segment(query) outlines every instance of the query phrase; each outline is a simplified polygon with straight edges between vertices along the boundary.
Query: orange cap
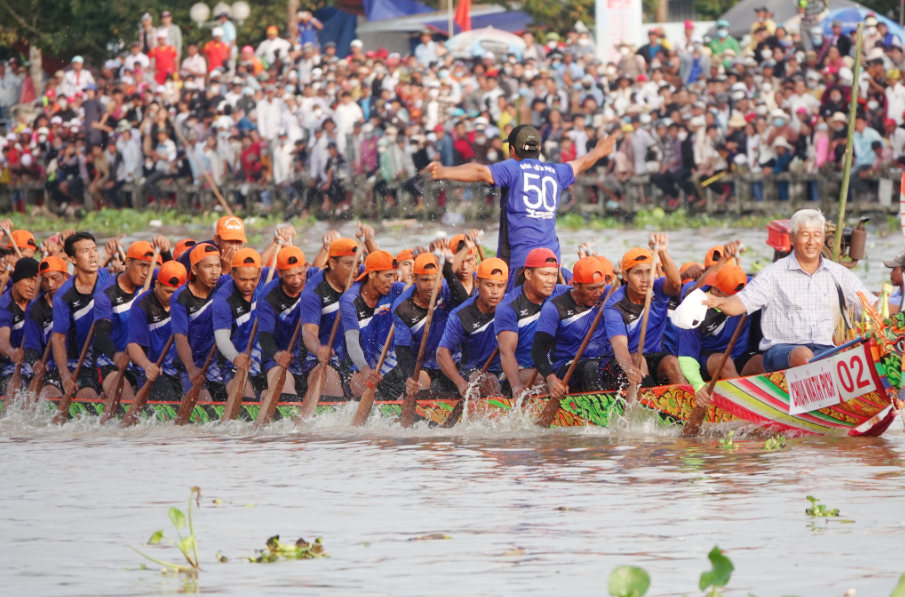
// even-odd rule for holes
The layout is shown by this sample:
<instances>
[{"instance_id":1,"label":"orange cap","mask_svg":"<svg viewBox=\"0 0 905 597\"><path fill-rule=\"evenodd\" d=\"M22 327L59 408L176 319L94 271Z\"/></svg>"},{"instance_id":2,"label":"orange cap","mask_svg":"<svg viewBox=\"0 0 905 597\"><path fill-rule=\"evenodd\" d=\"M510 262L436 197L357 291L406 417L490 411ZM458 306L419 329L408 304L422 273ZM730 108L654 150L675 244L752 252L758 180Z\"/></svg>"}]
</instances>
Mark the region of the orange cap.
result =
<instances>
[{"instance_id":1,"label":"orange cap","mask_svg":"<svg viewBox=\"0 0 905 597\"><path fill-rule=\"evenodd\" d=\"M159 270L157 278L160 283L171 288L176 288L184 284L187 278L187 273L185 267L178 261L173 260L165 263Z\"/></svg>"},{"instance_id":2,"label":"orange cap","mask_svg":"<svg viewBox=\"0 0 905 597\"><path fill-rule=\"evenodd\" d=\"M198 243L194 240L189 238L185 238L177 242L173 250L173 255L174 259L178 259L186 250L189 250Z\"/></svg>"},{"instance_id":3,"label":"orange cap","mask_svg":"<svg viewBox=\"0 0 905 597\"><path fill-rule=\"evenodd\" d=\"M585 284L599 282L603 280L605 276L603 265L597 257L586 257L578 260L573 268L572 275L572 284L576 283Z\"/></svg>"},{"instance_id":4,"label":"orange cap","mask_svg":"<svg viewBox=\"0 0 905 597\"><path fill-rule=\"evenodd\" d=\"M467 240L465 234L457 234L451 238L448 245L450 250L455 254L459 252L460 244L464 249L464 244ZM476 254L476 247L473 247L469 253L470 254Z\"/></svg>"},{"instance_id":5,"label":"orange cap","mask_svg":"<svg viewBox=\"0 0 905 597\"><path fill-rule=\"evenodd\" d=\"M687 270L694 266L697 266L703 270L706 267L700 263L696 262L686 262L680 267L679 271L681 278L683 284L689 281L693 281L693 278L687 277L684 275Z\"/></svg>"},{"instance_id":6,"label":"orange cap","mask_svg":"<svg viewBox=\"0 0 905 597\"><path fill-rule=\"evenodd\" d=\"M244 230L244 224L242 220L235 216L224 216L218 220L216 227L216 233L222 240L247 242Z\"/></svg>"},{"instance_id":7,"label":"orange cap","mask_svg":"<svg viewBox=\"0 0 905 597\"><path fill-rule=\"evenodd\" d=\"M7 244L7 248L12 248L14 240L16 245L19 249L23 249L29 247L37 248L36 242L33 234L25 230L20 229L12 231L12 232Z\"/></svg>"},{"instance_id":8,"label":"orange cap","mask_svg":"<svg viewBox=\"0 0 905 597\"><path fill-rule=\"evenodd\" d=\"M269 34L273 33L275 35L279 33L279 30L277 26L271 25L266 28L266 33Z\"/></svg>"},{"instance_id":9,"label":"orange cap","mask_svg":"<svg viewBox=\"0 0 905 597\"><path fill-rule=\"evenodd\" d=\"M477 269L477 278L504 282L508 281L509 269L506 263L501 259L493 257L483 260L479 265Z\"/></svg>"},{"instance_id":10,"label":"orange cap","mask_svg":"<svg viewBox=\"0 0 905 597\"><path fill-rule=\"evenodd\" d=\"M262 260L257 251L251 248L245 247L235 252L232 262L232 268L243 267L255 267L259 269L263 267Z\"/></svg>"},{"instance_id":11,"label":"orange cap","mask_svg":"<svg viewBox=\"0 0 905 597\"><path fill-rule=\"evenodd\" d=\"M294 246L290 246L281 249L277 259L277 270L287 270L306 265L306 260L302 250Z\"/></svg>"},{"instance_id":12,"label":"orange cap","mask_svg":"<svg viewBox=\"0 0 905 597\"><path fill-rule=\"evenodd\" d=\"M365 270L355 281L360 281L364 280L369 272L395 270L398 266L397 260L390 252L379 250L368 255L365 264Z\"/></svg>"},{"instance_id":13,"label":"orange cap","mask_svg":"<svg viewBox=\"0 0 905 597\"><path fill-rule=\"evenodd\" d=\"M714 286L724 293L731 296L743 289L746 285L748 280L746 274L742 268L736 265L726 265L716 274Z\"/></svg>"},{"instance_id":14,"label":"orange cap","mask_svg":"<svg viewBox=\"0 0 905 597\"><path fill-rule=\"evenodd\" d=\"M126 256L131 259L136 259L142 261L151 262L154 255L154 248L150 242L146 241L137 241L130 244ZM162 263L162 260L159 254L157 255L158 263Z\"/></svg>"},{"instance_id":15,"label":"orange cap","mask_svg":"<svg viewBox=\"0 0 905 597\"><path fill-rule=\"evenodd\" d=\"M614 268L612 264L606 257L602 256L597 256L598 261L600 262L605 279L605 282L608 283L612 282L615 278L615 272Z\"/></svg>"},{"instance_id":16,"label":"orange cap","mask_svg":"<svg viewBox=\"0 0 905 597\"><path fill-rule=\"evenodd\" d=\"M329 254L328 252L329 257L333 257L352 256L356 255L358 248L358 244L354 239L348 238L340 238L330 243Z\"/></svg>"},{"instance_id":17,"label":"orange cap","mask_svg":"<svg viewBox=\"0 0 905 597\"><path fill-rule=\"evenodd\" d=\"M413 270L413 274L418 275L430 275L436 273L438 270L438 263L436 258L432 253L428 252L419 254L415 259ZM432 268L428 270L428 266L432 266Z\"/></svg>"},{"instance_id":18,"label":"orange cap","mask_svg":"<svg viewBox=\"0 0 905 597\"><path fill-rule=\"evenodd\" d=\"M713 247L709 249L705 257L705 267L709 267L714 264L718 262L723 255L725 250L724 246L720 245ZM737 264L736 260L733 258L726 263L728 264Z\"/></svg>"},{"instance_id":19,"label":"orange cap","mask_svg":"<svg viewBox=\"0 0 905 597\"><path fill-rule=\"evenodd\" d=\"M652 263L653 257L651 251L645 248L637 247L629 250L622 258L622 269L623 273L628 272L631 268L643 263Z\"/></svg>"},{"instance_id":20,"label":"orange cap","mask_svg":"<svg viewBox=\"0 0 905 597\"><path fill-rule=\"evenodd\" d=\"M396 259L397 263L401 263L403 261L414 260L413 249L403 249L397 254Z\"/></svg>"},{"instance_id":21,"label":"orange cap","mask_svg":"<svg viewBox=\"0 0 905 597\"><path fill-rule=\"evenodd\" d=\"M192 266L205 258L213 256L220 257L220 253L216 246L208 243L203 243L195 246L190 253L190 263Z\"/></svg>"},{"instance_id":22,"label":"orange cap","mask_svg":"<svg viewBox=\"0 0 905 597\"><path fill-rule=\"evenodd\" d=\"M50 256L43 258L39 264L39 273L58 271L62 273L68 273L68 268L66 262L61 258L54 256Z\"/></svg>"}]
</instances>

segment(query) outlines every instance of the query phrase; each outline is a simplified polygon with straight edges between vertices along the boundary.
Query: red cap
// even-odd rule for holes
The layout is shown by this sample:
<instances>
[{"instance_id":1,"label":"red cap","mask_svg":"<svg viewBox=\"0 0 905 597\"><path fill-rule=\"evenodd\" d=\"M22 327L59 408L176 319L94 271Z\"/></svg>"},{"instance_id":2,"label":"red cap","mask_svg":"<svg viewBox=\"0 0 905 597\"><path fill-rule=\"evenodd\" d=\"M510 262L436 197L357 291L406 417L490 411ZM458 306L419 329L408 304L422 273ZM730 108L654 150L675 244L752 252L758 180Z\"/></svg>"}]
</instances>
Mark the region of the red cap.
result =
<instances>
[{"instance_id":1,"label":"red cap","mask_svg":"<svg viewBox=\"0 0 905 597\"><path fill-rule=\"evenodd\" d=\"M559 267L559 262L554 252L547 248L537 248L530 251L526 258L525 267L528 268L551 267Z\"/></svg>"},{"instance_id":2,"label":"red cap","mask_svg":"<svg viewBox=\"0 0 905 597\"><path fill-rule=\"evenodd\" d=\"M892 119L885 119L884 122L884 126L897 126L896 120Z\"/></svg>"},{"instance_id":3,"label":"red cap","mask_svg":"<svg viewBox=\"0 0 905 597\"><path fill-rule=\"evenodd\" d=\"M176 288L184 284L187 278L187 273L185 267L179 261L173 260L165 263L159 270L157 278L160 283L171 288Z\"/></svg>"},{"instance_id":4,"label":"red cap","mask_svg":"<svg viewBox=\"0 0 905 597\"><path fill-rule=\"evenodd\" d=\"M444 132L445 132L443 125L439 124L437 124L434 128L433 130L435 133Z\"/></svg>"}]
</instances>

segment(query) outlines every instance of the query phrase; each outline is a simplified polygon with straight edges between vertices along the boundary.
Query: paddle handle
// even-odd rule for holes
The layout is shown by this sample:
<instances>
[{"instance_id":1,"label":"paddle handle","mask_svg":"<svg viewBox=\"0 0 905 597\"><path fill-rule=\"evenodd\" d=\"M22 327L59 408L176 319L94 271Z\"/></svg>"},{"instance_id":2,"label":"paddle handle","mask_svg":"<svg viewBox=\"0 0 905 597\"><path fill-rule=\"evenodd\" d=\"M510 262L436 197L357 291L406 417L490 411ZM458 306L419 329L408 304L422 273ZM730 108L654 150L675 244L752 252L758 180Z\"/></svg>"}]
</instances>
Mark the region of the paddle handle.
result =
<instances>
[{"instance_id":1,"label":"paddle handle","mask_svg":"<svg viewBox=\"0 0 905 597\"><path fill-rule=\"evenodd\" d=\"M128 427L133 425L138 422L138 418L147 401L153 384L153 382L147 380L133 400L128 411L122 420L121 427ZM162 365L175 339L175 335L171 334L155 364L159 369ZM161 370L160 375L164 374Z\"/></svg>"},{"instance_id":2,"label":"paddle handle","mask_svg":"<svg viewBox=\"0 0 905 597\"><path fill-rule=\"evenodd\" d=\"M186 139L179 126L168 112L166 112L168 118L181 142L185 147L194 161L198 166L215 195L218 201L221 205L228 216L233 216L234 214L231 208L221 194L216 184L206 168L198 158L191 144Z\"/></svg>"},{"instance_id":3,"label":"paddle handle","mask_svg":"<svg viewBox=\"0 0 905 597\"><path fill-rule=\"evenodd\" d=\"M8 230L3 228L3 231L9 239L9 244L11 244L14 249L17 258L22 258L22 254L17 244L12 237L12 229Z\"/></svg>"},{"instance_id":4,"label":"paddle handle","mask_svg":"<svg viewBox=\"0 0 905 597\"><path fill-rule=\"evenodd\" d=\"M442 286L443 276L442 272L443 264L441 262L437 272L438 278L433 287L422 335L419 351L416 360L414 371L412 377L416 382L419 381L422 364L436 303L437 297ZM415 411L415 402L416 394L409 394L407 391L403 403L400 423L405 428L411 427L414 421Z\"/></svg>"},{"instance_id":5,"label":"paddle handle","mask_svg":"<svg viewBox=\"0 0 905 597\"><path fill-rule=\"evenodd\" d=\"M450 428L457 424L462 414L463 414L466 402L465 397L459 399L447 418L441 426L441 428ZM499 353L499 347L497 346L485 362L481 370L481 374L478 380L480 380L487 372L489 368Z\"/></svg>"},{"instance_id":6,"label":"paddle handle","mask_svg":"<svg viewBox=\"0 0 905 597\"><path fill-rule=\"evenodd\" d=\"M729 261L735 257L735 256L726 252L724 247L724 253L718 261L705 270L705 271L695 283L691 290L691 291L702 288L706 283L707 279L711 276L719 272ZM739 242L739 252L744 251L744 246Z\"/></svg>"},{"instance_id":7,"label":"paddle handle","mask_svg":"<svg viewBox=\"0 0 905 597\"><path fill-rule=\"evenodd\" d=\"M373 406L376 394L376 386L367 381L367 387L361 398L351 425L358 427L363 426L367 419ZM393 324L385 342L376 367L376 371L379 375L390 347L394 336L395 328Z\"/></svg>"},{"instance_id":8,"label":"paddle handle","mask_svg":"<svg viewBox=\"0 0 905 597\"><path fill-rule=\"evenodd\" d=\"M118 410L121 400L123 386L125 378L124 372L128 362L117 370L118 378L113 390L107 398L104 406L104 410L100 418L100 423L103 424L112 418Z\"/></svg>"},{"instance_id":9,"label":"paddle handle","mask_svg":"<svg viewBox=\"0 0 905 597\"><path fill-rule=\"evenodd\" d=\"M652 297L654 284L656 280L655 275L656 268L659 261L659 245L655 245L653 251L653 261L651 269L651 278L646 292L644 305L637 353L632 357L632 362L636 367L640 367L643 356ZM627 393L627 401L632 402L637 399L638 384L630 383Z\"/></svg>"},{"instance_id":10,"label":"paddle handle","mask_svg":"<svg viewBox=\"0 0 905 597\"><path fill-rule=\"evenodd\" d=\"M483 247L479 244L476 244L477 252L478 252L478 256L481 262L485 261L486 259Z\"/></svg>"},{"instance_id":11,"label":"paddle handle","mask_svg":"<svg viewBox=\"0 0 905 597\"><path fill-rule=\"evenodd\" d=\"M718 367L707 387L707 391L712 395L713 391L721 373L733 350L736 342L746 322L748 315L744 313L741 317L719 362ZM697 435L702 425L708 408L696 404L689 416L688 421L683 431L684 436Z\"/></svg>"},{"instance_id":12,"label":"paddle handle","mask_svg":"<svg viewBox=\"0 0 905 597\"><path fill-rule=\"evenodd\" d=\"M29 406L33 403L37 402L38 396L42 388L44 376L46 372L46 366L52 346L51 341L48 340L42 357L40 361L43 366L44 366L45 372L40 375L36 374L34 376L28 387L28 393L27 406Z\"/></svg>"},{"instance_id":13,"label":"paddle handle","mask_svg":"<svg viewBox=\"0 0 905 597\"><path fill-rule=\"evenodd\" d=\"M54 417L53 422L57 424L62 424L68 419L69 411L75 393L67 391L61 399L58 408L57 412ZM95 322L92 322L75 369L73 374L76 384L76 393L78 390L78 378L84 360L91 345L95 329Z\"/></svg>"},{"instance_id":14,"label":"paddle handle","mask_svg":"<svg viewBox=\"0 0 905 597\"><path fill-rule=\"evenodd\" d=\"M212 362L217 350L216 342L214 342L199 375L200 380L196 382L185 396L184 396L175 420L176 426L181 426L188 423L205 381L208 370Z\"/></svg>"},{"instance_id":15,"label":"paddle handle","mask_svg":"<svg viewBox=\"0 0 905 597\"><path fill-rule=\"evenodd\" d=\"M16 397L21 391L21 375L22 363L20 362L15 366L13 375L7 385L6 396L9 401ZM18 348L19 351L24 347L24 333ZM24 360L24 354L23 356L23 362Z\"/></svg>"},{"instance_id":16,"label":"paddle handle","mask_svg":"<svg viewBox=\"0 0 905 597\"><path fill-rule=\"evenodd\" d=\"M266 398L262 399L262 404L254 425L257 428L269 422L274 413L285 382L287 372L287 368L280 366L274 384L267 392ZM292 336L286 350L293 353L302 325L300 318L295 328Z\"/></svg>"},{"instance_id":17,"label":"paddle handle","mask_svg":"<svg viewBox=\"0 0 905 597\"><path fill-rule=\"evenodd\" d=\"M151 285L154 275L153 277L154 270L158 260L160 253L159 247L155 246L151 264L150 264L148 273L143 285L142 292L147 292Z\"/></svg>"}]
</instances>

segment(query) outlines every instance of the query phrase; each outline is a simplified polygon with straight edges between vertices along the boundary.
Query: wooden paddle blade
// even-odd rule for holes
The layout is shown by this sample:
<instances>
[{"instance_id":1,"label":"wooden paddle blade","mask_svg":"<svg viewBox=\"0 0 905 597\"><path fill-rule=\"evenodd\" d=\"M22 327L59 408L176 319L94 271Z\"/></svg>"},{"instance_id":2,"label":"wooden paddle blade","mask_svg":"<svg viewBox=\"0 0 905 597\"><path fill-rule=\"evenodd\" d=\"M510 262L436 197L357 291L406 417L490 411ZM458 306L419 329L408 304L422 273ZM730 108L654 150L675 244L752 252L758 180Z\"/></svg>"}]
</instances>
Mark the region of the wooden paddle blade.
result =
<instances>
[{"instance_id":1,"label":"wooden paddle blade","mask_svg":"<svg viewBox=\"0 0 905 597\"><path fill-rule=\"evenodd\" d=\"M466 400L465 398L461 398L456 404L444 423L440 427L444 429L449 429L454 427L460 420L465 408Z\"/></svg>"},{"instance_id":2,"label":"wooden paddle blade","mask_svg":"<svg viewBox=\"0 0 905 597\"><path fill-rule=\"evenodd\" d=\"M376 388L369 386L366 389L361 398L352 422L352 426L359 427L363 426L367 420L371 412L376 395Z\"/></svg>"},{"instance_id":3,"label":"wooden paddle blade","mask_svg":"<svg viewBox=\"0 0 905 597\"><path fill-rule=\"evenodd\" d=\"M401 425L405 428L409 428L414 424L416 405L416 394L411 394L413 395L406 394L403 402L400 420Z\"/></svg>"},{"instance_id":4,"label":"wooden paddle blade","mask_svg":"<svg viewBox=\"0 0 905 597\"><path fill-rule=\"evenodd\" d=\"M28 387L28 395L26 399L26 408L30 410L37 402L41 389L42 391L44 376L46 373L46 365L51 349L51 343L47 342L42 358L40 362L44 368L44 373L39 375L35 374L31 382Z\"/></svg>"},{"instance_id":5,"label":"wooden paddle blade","mask_svg":"<svg viewBox=\"0 0 905 597\"><path fill-rule=\"evenodd\" d=\"M550 428L560 408L561 400L554 399L550 396L541 414L536 421L536 425L543 428Z\"/></svg>"},{"instance_id":6,"label":"wooden paddle blade","mask_svg":"<svg viewBox=\"0 0 905 597\"><path fill-rule=\"evenodd\" d=\"M120 405L124 381L125 380L124 369L121 369L117 371L118 377L113 391L110 396L108 396L104 406L104 410L100 418L100 423L103 424L110 420L118 410Z\"/></svg>"},{"instance_id":7,"label":"wooden paddle blade","mask_svg":"<svg viewBox=\"0 0 905 597\"><path fill-rule=\"evenodd\" d=\"M200 382L194 384L187 394L184 396L175 420L176 426L182 426L189 422L205 382L207 374L217 349L216 343L214 343L200 371Z\"/></svg>"},{"instance_id":8,"label":"wooden paddle blade","mask_svg":"<svg viewBox=\"0 0 905 597\"><path fill-rule=\"evenodd\" d=\"M300 420L308 419L314 416L321 397L327 373L328 363L317 365L317 371L314 377L314 384L310 386L305 396L300 412Z\"/></svg>"},{"instance_id":9,"label":"wooden paddle blade","mask_svg":"<svg viewBox=\"0 0 905 597\"><path fill-rule=\"evenodd\" d=\"M53 419L53 423L58 424L62 424L69 418L69 414L71 403L75 395L67 391L61 399L56 413ZM73 377L76 381L76 394L78 391L78 379L80 371L92 341L95 329L95 322L92 322L75 369L73 373Z\"/></svg>"},{"instance_id":10,"label":"wooden paddle blade","mask_svg":"<svg viewBox=\"0 0 905 597\"><path fill-rule=\"evenodd\" d=\"M21 371L22 365L17 363L14 372L7 386L6 395L9 402L18 397L22 390L21 383Z\"/></svg>"},{"instance_id":11,"label":"wooden paddle blade","mask_svg":"<svg viewBox=\"0 0 905 597\"><path fill-rule=\"evenodd\" d=\"M259 428L269 422L272 418L276 410L286 378L286 369L281 367L272 388L265 392L266 396L262 396L262 403L254 425L255 428Z\"/></svg>"},{"instance_id":12,"label":"wooden paddle blade","mask_svg":"<svg viewBox=\"0 0 905 597\"><path fill-rule=\"evenodd\" d=\"M705 407L696 405L692 410L689 416L683 431L683 436L687 437L694 436L698 434L703 423L708 409Z\"/></svg>"},{"instance_id":13,"label":"wooden paddle blade","mask_svg":"<svg viewBox=\"0 0 905 597\"><path fill-rule=\"evenodd\" d=\"M147 402L153 382L147 381L134 398L127 412L123 418L121 423L121 427L125 428L133 426L138 422L140 414Z\"/></svg>"},{"instance_id":14,"label":"wooden paddle blade","mask_svg":"<svg viewBox=\"0 0 905 597\"><path fill-rule=\"evenodd\" d=\"M233 380L233 389L229 395L228 399L221 418L221 423L235 419L238 415L244 393L245 387L247 383L249 374L248 370L243 369L239 369L236 374Z\"/></svg>"}]
</instances>

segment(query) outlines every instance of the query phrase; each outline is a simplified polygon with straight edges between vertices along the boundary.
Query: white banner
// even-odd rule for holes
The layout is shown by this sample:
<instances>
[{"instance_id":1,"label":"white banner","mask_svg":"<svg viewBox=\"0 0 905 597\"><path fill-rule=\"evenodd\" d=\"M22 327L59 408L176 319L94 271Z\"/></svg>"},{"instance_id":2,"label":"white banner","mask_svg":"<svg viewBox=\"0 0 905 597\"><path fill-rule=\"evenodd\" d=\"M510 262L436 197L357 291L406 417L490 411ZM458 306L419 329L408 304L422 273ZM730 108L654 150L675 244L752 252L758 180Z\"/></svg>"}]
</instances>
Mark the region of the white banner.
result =
<instances>
[{"instance_id":1,"label":"white banner","mask_svg":"<svg viewBox=\"0 0 905 597\"><path fill-rule=\"evenodd\" d=\"M874 376L870 372L871 362L866 352L868 348L863 344L853 349L819 361L787 370L785 374L790 397L789 410L790 414L806 413L837 404L876 391L877 387Z\"/></svg>"}]
</instances>

